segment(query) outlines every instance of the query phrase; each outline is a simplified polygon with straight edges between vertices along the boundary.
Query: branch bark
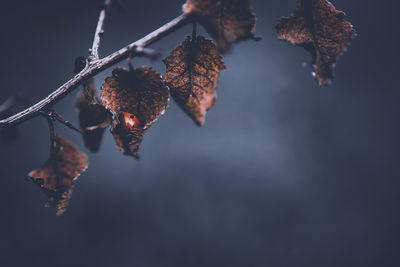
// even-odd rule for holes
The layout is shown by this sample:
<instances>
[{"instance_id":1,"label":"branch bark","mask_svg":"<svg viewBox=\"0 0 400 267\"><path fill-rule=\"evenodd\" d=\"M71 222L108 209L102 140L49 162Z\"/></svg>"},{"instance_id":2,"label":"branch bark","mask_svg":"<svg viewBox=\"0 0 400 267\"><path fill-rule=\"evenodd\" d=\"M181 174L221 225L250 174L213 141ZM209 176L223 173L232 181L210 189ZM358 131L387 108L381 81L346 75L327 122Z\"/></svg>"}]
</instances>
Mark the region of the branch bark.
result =
<instances>
[{"instance_id":1,"label":"branch bark","mask_svg":"<svg viewBox=\"0 0 400 267\"><path fill-rule=\"evenodd\" d=\"M94 76L100 72L128 57L132 51L138 50L139 53L143 51L143 48L152 44L185 25L191 22L190 18L184 15L181 15L140 39L103 58L89 62L85 68L71 79L54 91L48 96L34 105L4 120L0 120L0 127L5 127L19 124L23 122L39 115L42 110L47 110L71 92L86 80Z\"/></svg>"},{"instance_id":2,"label":"branch bark","mask_svg":"<svg viewBox=\"0 0 400 267\"><path fill-rule=\"evenodd\" d=\"M95 33L93 44L91 49L90 50L89 62L90 61L98 60L99 58L99 52L98 52L100 44L101 37L102 37L104 32L103 27L106 14L107 10L111 4L111 0L105 0L105 2L100 12L98 22Z\"/></svg>"}]
</instances>

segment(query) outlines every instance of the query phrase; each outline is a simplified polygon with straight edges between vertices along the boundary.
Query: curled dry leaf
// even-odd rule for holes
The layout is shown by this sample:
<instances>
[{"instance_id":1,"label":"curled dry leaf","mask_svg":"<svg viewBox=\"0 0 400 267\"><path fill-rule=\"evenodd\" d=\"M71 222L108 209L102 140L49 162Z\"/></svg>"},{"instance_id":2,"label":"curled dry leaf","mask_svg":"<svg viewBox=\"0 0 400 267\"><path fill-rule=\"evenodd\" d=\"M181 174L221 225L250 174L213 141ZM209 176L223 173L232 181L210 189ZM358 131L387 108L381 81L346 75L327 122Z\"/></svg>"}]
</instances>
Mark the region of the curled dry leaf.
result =
<instances>
[{"instance_id":1,"label":"curled dry leaf","mask_svg":"<svg viewBox=\"0 0 400 267\"><path fill-rule=\"evenodd\" d=\"M139 67L134 70L128 70L121 68L114 69L112 77L108 77L102 87L102 99L104 106L115 114L115 120L111 130L116 141L118 149L124 149L124 154L138 158L138 150L143 136L147 130L165 110L169 102L169 91L163 82L159 74L150 67L144 66Z\"/></svg>"},{"instance_id":2,"label":"curled dry leaf","mask_svg":"<svg viewBox=\"0 0 400 267\"><path fill-rule=\"evenodd\" d=\"M336 63L337 59L345 50L349 42L355 35L355 31L351 23L345 20L345 13L341 11L336 10L334 6L327 0L298 0L297 6L293 14L288 18L282 18L277 26L278 38L292 43L302 47L309 51L313 57L312 67L316 78L320 85L326 85L330 83L333 77L332 71Z\"/></svg>"},{"instance_id":3,"label":"curled dry leaf","mask_svg":"<svg viewBox=\"0 0 400 267\"><path fill-rule=\"evenodd\" d=\"M197 36L194 40L187 36L183 43L173 50L169 56L164 61L167 70L164 76L164 80L170 88L171 94L175 100L190 117L200 126L204 123L206 112L215 104L216 98L216 90L220 73L225 67L221 57L212 41L208 40L201 36Z\"/></svg>"},{"instance_id":4,"label":"curled dry leaf","mask_svg":"<svg viewBox=\"0 0 400 267\"><path fill-rule=\"evenodd\" d=\"M183 7L183 12L188 15L194 15L197 19L206 29L217 42L219 51L222 52L228 51L232 44L239 41L249 39L260 39L255 37L254 37L256 17L253 13L249 0L187 0L186 4Z\"/></svg>"},{"instance_id":5,"label":"curled dry leaf","mask_svg":"<svg viewBox=\"0 0 400 267\"><path fill-rule=\"evenodd\" d=\"M56 136L53 151L50 157L45 163L41 169L31 171L28 175L34 182L40 185L40 186L49 198L48 205L57 207L57 215L59 216L63 215L66 211L69 199L73 190L75 182L82 172L86 170L88 166L88 160L86 154L81 152L70 142L61 137Z\"/></svg>"},{"instance_id":6,"label":"curled dry leaf","mask_svg":"<svg viewBox=\"0 0 400 267\"><path fill-rule=\"evenodd\" d=\"M79 117L80 127L83 133L84 143L87 148L92 152L97 152L99 149L103 135L105 130L112 122L112 114L105 108L103 106L100 99L99 99L93 78L90 78L85 84L84 88L82 92L79 96L77 102L77 106L79 113Z\"/></svg>"}]
</instances>

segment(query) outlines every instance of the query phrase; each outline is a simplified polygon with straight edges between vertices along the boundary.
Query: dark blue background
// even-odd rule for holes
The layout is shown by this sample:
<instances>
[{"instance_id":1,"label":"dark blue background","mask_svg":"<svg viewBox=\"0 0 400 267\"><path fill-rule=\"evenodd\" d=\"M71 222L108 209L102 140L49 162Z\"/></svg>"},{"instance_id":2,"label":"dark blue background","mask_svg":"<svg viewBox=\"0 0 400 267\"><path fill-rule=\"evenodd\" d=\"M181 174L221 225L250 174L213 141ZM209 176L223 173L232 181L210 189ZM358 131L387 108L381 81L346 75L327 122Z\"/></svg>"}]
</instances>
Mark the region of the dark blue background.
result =
<instances>
[{"instance_id":1,"label":"dark blue background","mask_svg":"<svg viewBox=\"0 0 400 267\"><path fill-rule=\"evenodd\" d=\"M290 15L296 5L295 0L253 0L253 5L258 18L257 33L265 38L260 42L249 41L238 44L224 59L228 68L221 75L217 104L209 113L204 127L198 128L172 101L165 115L151 127L142 144L140 162L124 156L117 150L110 134L106 135L100 153L89 155L90 167L78 180L67 214L61 218L55 217L55 210L43 208L45 197L36 186L25 180L26 173L44 163L48 152L48 132L45 120L36 118L21 125L21 138L17 143L0 142L0 266L278 266L400 266L399 251L399 147L399 24L397 1L362 1L334 0L335 7L346 12L359 33L347 52L339 61L333 86L319 88L311 76L309 67L302 67L304 61L310 63L310 55L302 49L276 39L275 26L280 16ZM18 1L2 1L0 11L1 87L0 102L17 92L23 93L33 103L41 99L72 76L74 58L80 55L87 55L93 36L101 0L87 1L22 0ZM139 38L180 14L182 1L148 0L144 1L126 1L124 14L113 6L108 15L105 27L106 31L100 52L104 56ZM189 25L152 46L166 55L192 30ZM74 106L77 90L55 106L62 115L76 124L77 116ZM57 131L85 150L80 135L57 124ZM161 73L166 69L161 62L152 63L145 59L134 59L134 65L151 64ZM99 87L111 69L95 77Z\"/></svg>"}]
</instances>

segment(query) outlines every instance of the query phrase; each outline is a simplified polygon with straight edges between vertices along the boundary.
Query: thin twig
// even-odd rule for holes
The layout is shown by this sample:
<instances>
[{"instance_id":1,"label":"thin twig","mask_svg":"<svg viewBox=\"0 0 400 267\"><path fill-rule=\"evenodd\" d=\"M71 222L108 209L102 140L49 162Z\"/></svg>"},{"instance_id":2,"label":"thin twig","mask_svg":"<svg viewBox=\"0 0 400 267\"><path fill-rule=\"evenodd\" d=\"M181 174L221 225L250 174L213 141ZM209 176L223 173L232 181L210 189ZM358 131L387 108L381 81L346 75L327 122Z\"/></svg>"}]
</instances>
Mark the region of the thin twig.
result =
<instances>
[{"instance_id":1,"label":"thin twig","mask_svg":"<svg viewBox=\"0 0 400 267\"><path fill-rule=\"evenodd\" d=\"M67 120L63 118L63 117L53 110L48 114L54 119L52 120L56 120L69 128L74 130L79 133L82 134L82 131L76 127L71 123Z\"/></svg>"},{"instance_id":2,"label":"thin twig","mask_svg":"<svg viewBox=\"0 0 400 267\"><path fill-rule=\"evenodd\" d=\"M140 39L115 52L104 58L90 62L83 70L61 86L44 99L32 106L19 113L8 118L0 121L0 127L15 125L39 115L40 111L52 106L76 88L86 80L109 67L119 62L128 57L132 49L137 48L143 48L152 44L185 25L191 22L190 18L184 15L181 15L176 18Z\"/></svg>"},{"instance_id":3,"label":"thin twig","mask_svg":"<svg viewBox=\"0 0 400 267\"><path fill-rule=\"evenodd\" d=\"M105 2L100 12L100 13L96 29L93 43L92 47L90 51L89 61L94 61L99 59L99 52L98 52L100 45L101 37L103 36L104 32L103 27L106 14L107 10L111 4L111 0L105 0Z\"/></svg>"},{"instance_id":4,"label":"thin twig","mask_svg":"<svg viewBox=\"0 0 400 267\"><path fill-rule=\"evenodd\" d=\"M52 121L57 121L71 129L72 129L81 134L82 134L82 131L76 127L71 123L67 120L65 119L55 111L53 110L51 110L47 112L41 111L40 113L43 115L48 117L52 119Z\"/></svg>"},{"instance_id":5,"label":"thin twig","mask_svg":"<svg viewBox=\"0 0 400 267\"><path fill-rule=\"evenodd\" d=\"M54 154L56 150L55 151L56 137L54 127L53 120L50 114L49 114L45 112L40 112L40 114L44 116L46 119L48 123L49 130L50 144L50 157Z\"/></svg>"},{"instance_id":6,"label":"thin twig","mask_svg":"<svg viewBox=\"0 0 400 267\"><path fill-rule=\"evenodd\" d=\"M103 27L106 15L106 13L111 4L111 0L105 0L105 2L100 12L100 13L95 33L93 41L92 47L90 50L89 48L90 54L88 59L89 63L91 62L99 59L99 54L98 49L99 51L100 43L101 39L104 34L104 30ZM85 81L84 80L83 89L83 93L86 94L89 92L93 92L93 90L88 89L95 85L94 84L94 79L95 78L91 77L90 78ZM81 133L83 132L79 130L80 134ZM94 89L95 92L97 90L95 89Z\"/></svg>"}]
</instances>

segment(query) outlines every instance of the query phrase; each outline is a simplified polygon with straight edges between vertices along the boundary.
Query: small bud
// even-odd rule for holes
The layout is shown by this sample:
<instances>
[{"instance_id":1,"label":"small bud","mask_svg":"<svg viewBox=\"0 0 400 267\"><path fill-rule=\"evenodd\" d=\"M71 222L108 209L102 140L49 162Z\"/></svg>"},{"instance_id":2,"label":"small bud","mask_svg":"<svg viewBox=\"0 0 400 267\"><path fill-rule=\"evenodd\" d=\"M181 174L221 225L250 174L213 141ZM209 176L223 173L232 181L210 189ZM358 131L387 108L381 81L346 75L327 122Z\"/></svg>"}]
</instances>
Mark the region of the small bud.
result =
<instances>
[{"instance_id":1,"label":"small bud","mask_svg":"<svg viewBox=\"0 0 400 267\"><path fill-rule=\"evenodd\" d=\"M74 68L74 73L77 74L83 70L86 66L86 63L87 61L85 57L79 56L81 57L76 58Z\"/></svg>"}]
</instances>

